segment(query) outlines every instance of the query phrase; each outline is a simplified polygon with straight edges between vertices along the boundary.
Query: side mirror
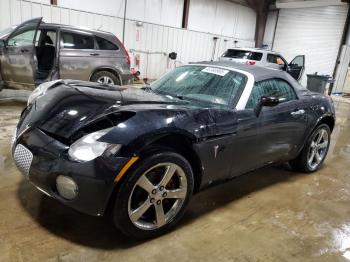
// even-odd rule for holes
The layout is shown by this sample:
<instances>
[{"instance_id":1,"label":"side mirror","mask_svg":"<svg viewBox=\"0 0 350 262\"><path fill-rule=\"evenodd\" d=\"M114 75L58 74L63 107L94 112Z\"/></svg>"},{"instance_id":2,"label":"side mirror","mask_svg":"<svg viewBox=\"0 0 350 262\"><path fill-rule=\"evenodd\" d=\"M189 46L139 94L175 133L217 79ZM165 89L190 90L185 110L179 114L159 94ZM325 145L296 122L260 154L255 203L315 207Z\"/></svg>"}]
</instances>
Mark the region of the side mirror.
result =
<instances>
[{"instance_id":1,"label":"side mirror","mask_svg":"<svg viewBox=\"0 0 350 262\"><path fill-rule=\"evenodd\" d=\"M259 103L256 106L254 110L254 111L257 117L260 113L263 106L270 107L271 107L275 106L279 104L279 99L275 97L270 97L262 96L260 99Z\"/></svg>"}]
</instances>

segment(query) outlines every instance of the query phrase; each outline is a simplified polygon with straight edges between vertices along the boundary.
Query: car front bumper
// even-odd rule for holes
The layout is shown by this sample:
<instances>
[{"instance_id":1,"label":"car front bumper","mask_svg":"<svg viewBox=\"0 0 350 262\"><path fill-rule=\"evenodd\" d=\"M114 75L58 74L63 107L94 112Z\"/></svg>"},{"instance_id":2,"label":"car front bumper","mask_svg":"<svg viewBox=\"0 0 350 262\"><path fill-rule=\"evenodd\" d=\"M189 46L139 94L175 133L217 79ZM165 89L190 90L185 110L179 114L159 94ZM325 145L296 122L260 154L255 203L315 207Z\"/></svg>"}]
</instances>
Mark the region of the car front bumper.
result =
<instances>
[{"instance_id":1,"label":"car front bumper","mask_svg":"<svg viewBox=\"0 0 350 262\"><path fill-rule=\"evenodd\" d=\"M98 216L103 215L115 186L114 180L117 174L127 162L130 158L118 157L106 157L102 156L90 161L81 163L72 161L68 158L68 146L67 146L38 129L35 128L27 130L16 139L13 145L13 158L18 168L31 183L41 191L66 205L83 213ZM72 200L67 200L60 196L56 187L56 179L58 175L68 176L74 180L78 187L78 195Z\"/></svg>"}]
</instances>

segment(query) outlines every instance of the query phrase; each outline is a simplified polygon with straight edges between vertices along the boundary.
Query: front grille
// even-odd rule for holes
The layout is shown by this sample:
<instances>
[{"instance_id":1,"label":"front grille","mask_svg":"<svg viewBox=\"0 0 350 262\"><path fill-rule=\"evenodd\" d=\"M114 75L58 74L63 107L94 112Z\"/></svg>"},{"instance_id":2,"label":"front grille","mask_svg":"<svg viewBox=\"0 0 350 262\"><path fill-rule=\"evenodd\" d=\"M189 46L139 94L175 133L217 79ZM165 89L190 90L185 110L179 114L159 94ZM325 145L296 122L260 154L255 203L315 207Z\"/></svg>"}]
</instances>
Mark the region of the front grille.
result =
<instances>
[{"instance_id":1,"label":"front grille","mask_svg":"<svg viewBox=\"0 0 350 262\"><path fill-rule=\"evenodd\" d=\"M27 148L20 144L19 143L16 147L14 154L14 160L17 167L24 175L28 176L31 164L33 159L33 155Z\"/></svg>"}]
</instances>

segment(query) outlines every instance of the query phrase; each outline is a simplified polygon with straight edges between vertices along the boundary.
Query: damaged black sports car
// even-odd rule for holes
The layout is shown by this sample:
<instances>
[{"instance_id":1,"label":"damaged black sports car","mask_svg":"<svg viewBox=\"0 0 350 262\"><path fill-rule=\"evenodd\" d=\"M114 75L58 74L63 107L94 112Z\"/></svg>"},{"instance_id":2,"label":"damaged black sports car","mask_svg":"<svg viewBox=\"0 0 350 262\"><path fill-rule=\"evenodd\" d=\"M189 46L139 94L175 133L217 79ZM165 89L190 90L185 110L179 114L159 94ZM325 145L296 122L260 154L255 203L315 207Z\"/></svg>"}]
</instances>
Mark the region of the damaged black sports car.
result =
<instances>
[{"instance_id":1,"label":"damaged black sports car","mask_svg":"<svg viewBox=\"0 0 350 262\"><path fill-rule=\"evenodd\" d=\"M330 97L313 93L302 87L288 74L282 71L228 62L202 62L176 68L152 84L141 89L78 81L59 80L42 84L33 91L21 116L14 136L12 151L15 163L24 176L40 191L75 209L87 214L101 216L110 210L116 227L125 234L137 238L147 238L157 236L170 230L180 219L192 195L209 186L272 163L289 162L292 168L307 172L313 172L319 169L326 157L335 120L334 106Z\"/></svg>"}]
</instances>

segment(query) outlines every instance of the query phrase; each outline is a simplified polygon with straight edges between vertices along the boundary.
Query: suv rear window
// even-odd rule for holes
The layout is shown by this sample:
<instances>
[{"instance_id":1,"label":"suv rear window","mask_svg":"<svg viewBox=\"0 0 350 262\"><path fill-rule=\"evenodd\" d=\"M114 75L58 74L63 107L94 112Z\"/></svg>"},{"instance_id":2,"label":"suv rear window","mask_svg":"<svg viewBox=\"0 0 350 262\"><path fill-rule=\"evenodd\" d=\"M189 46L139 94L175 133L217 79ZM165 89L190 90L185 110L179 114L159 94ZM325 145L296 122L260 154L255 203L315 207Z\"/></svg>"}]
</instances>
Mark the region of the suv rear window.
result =
<instances>
[{"instance_id":1,"label":"suv rear window","mask_svg":"<svg viewBox=\"0 0 350 262\"><path fill-rule=\"evenodd\" d=\"M96 40L99 48L101 50L117 50L119 49L118 46L111 42L103 38L99 37L96 36Z\"/></svg>"},{"instance_id":2,"label":"suv rear window","mask_svg":"<svg viewBox=\"0 0 350 262\"><path fill-rule=\"evenodd\" d=\"M62 37L63 48L74 49L94 49L94 40L92 36L79 34L64 32L62 32Z\"/></svg>"},{"instance_id":3,"label":"suv rear window","mask_svg":"<svg viewBox=\"0 0 350 262\"><path fill-rule=\"evenodd\" d=\"M231 58L247 59L252 60L259 61L263 58L262 57L263 54L259 52L254 52L246 50L234 49L229 49L221 56Z\"/></svg>"}]
</instances>

